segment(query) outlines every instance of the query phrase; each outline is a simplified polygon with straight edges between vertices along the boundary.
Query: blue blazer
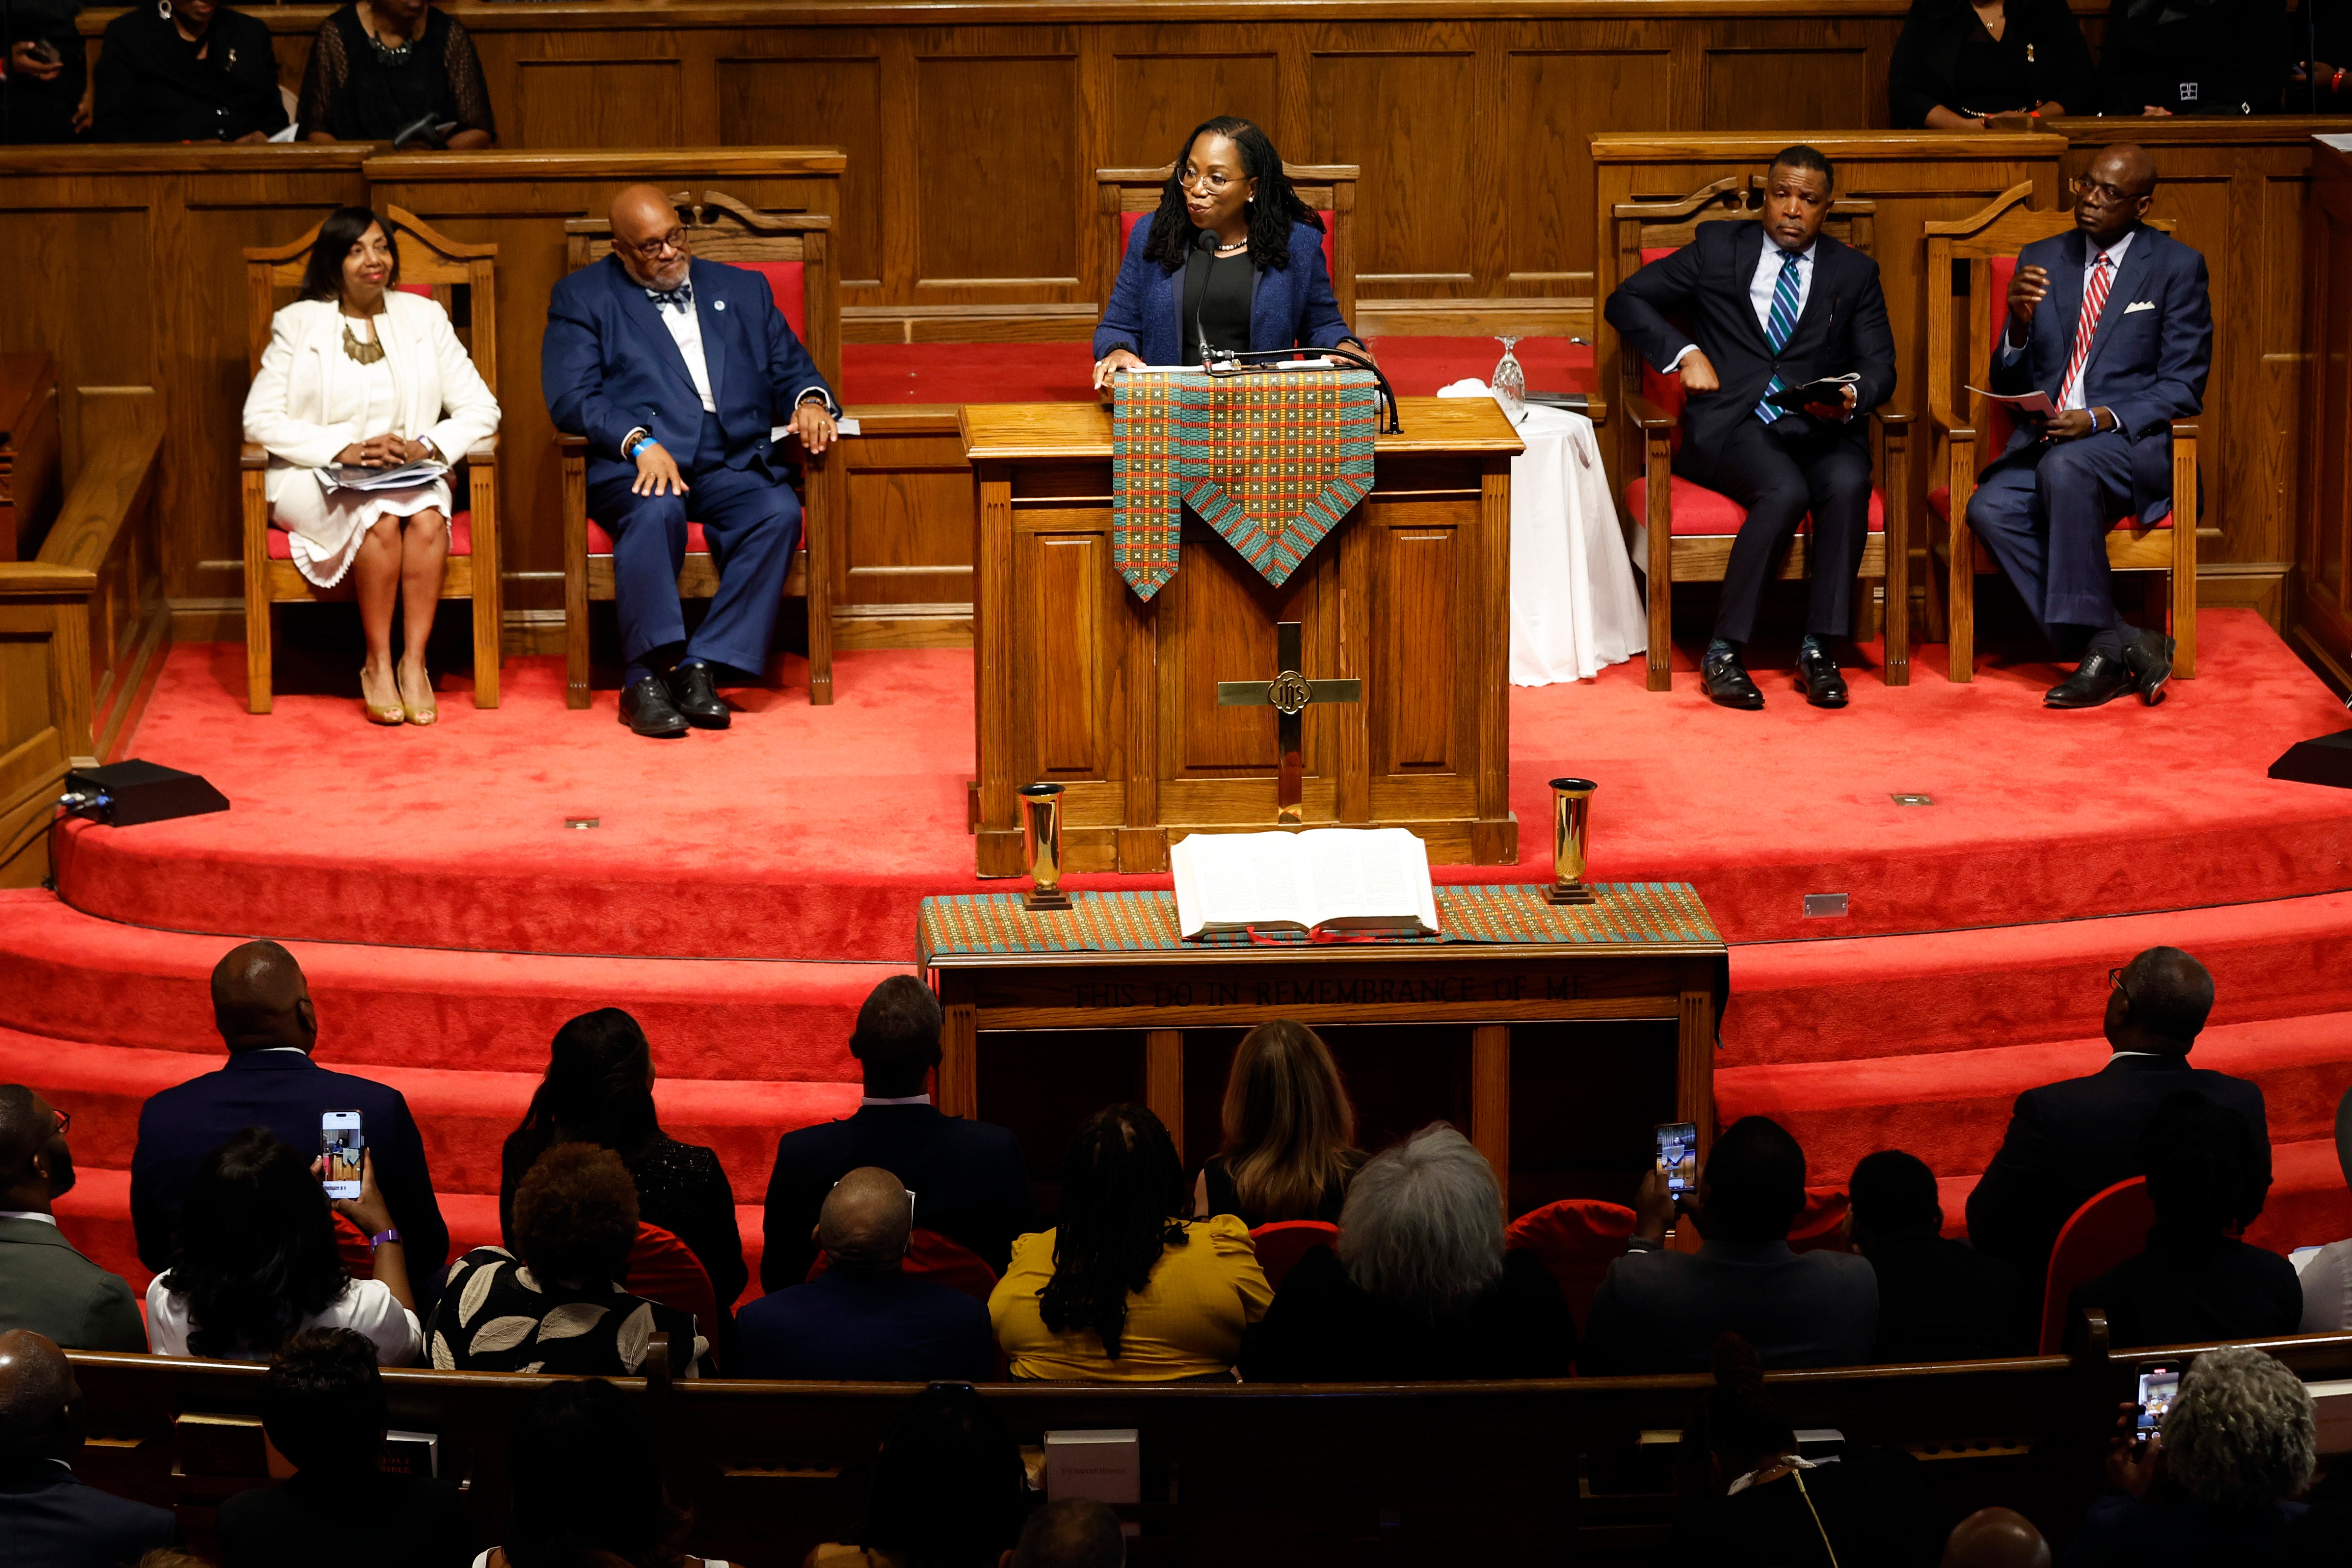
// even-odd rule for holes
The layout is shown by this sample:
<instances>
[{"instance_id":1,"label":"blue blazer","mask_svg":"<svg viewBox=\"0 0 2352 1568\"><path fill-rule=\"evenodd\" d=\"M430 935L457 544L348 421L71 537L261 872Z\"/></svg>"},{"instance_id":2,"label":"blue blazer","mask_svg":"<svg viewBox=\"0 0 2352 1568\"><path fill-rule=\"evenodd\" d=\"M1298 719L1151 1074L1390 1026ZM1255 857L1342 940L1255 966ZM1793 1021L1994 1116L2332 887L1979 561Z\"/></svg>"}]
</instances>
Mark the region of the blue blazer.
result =
<instances>
[{"instance_id":1,"label":"blue blazer","mask_svg":"<svg viewBox=\"0 0 2352 1568\"><path fill-rule=\"evenodd\" d=\"M223 1068L155 1094L142 1106L131 1163L131 1205L138 1256L144 1266L160 1272L170 1266L173 1233L186 1187L205 1158L247 1126L265 1126L284 1142L310 1155L318 1152L321 1111L359 1110L366 1145L373 1157L378 1185L403 1238L413 1280L425 1287L447 1261L448 1233L436 1198L417 1128L401 1092L373 1080L324 1068L302 1052L267 1050L233 1053Z\"/></svg>"},{"instance_id":2,"label":"blue blazer","mask_svg":"<svg viewBox=\"0 0 2352 1568\"><path fill-rule=\"evenodd\" d=\"M1286 267L1256 272L1248 344L1253 352L1293 347L1329 348L1355 337L1340 313L1322 252L1323 232L1307 224L1293 225ZM1131 235L1111 297L1092 342L1096 359L1125 347L1151 365L1182 363L1182 268L1171 272L1142 256L1152 225L1139 221Z\"/></svg>"},{"instance_id":3,"label":"blue blazer","mask_svg":"<svg viewBox=\"0 0 2352 1568\"><path fill-rule=\"evenodd\" d=\"M684 468L698 451L703 409L682 355L643 287L628 277L616 256L570 274L553 288L542 348L541 384L549 412L557 428L583 435L590 443L587 477L590 486L635 472L619 448L623 437L642 425ZM771 433L811 391L822 394L829 409L839 414L833 390L783 317L763 276L751 270L695 258L688 266L709 374L725 445L724 467L740 471L755 467L781 480L793 468L773 453Z\"/></svg>"},{"instance_id":4,"label":"blue blazer","mask_svg":"<svg viewBox=\"0 0 2352 1568\"><path fill-rule=\"evenodd\" d=\"M2210 365L2212 333L2206 264L2200 253L2145 225L2137 227L2102 311L2084 373L2085 405L2110 407L2132 449L2134 512L2151 524L2172 506L2169 421L2199 414ZM2009 321L2004 309L1996 340L1991 391L2015 395L2039 387L2056 402L2066 373L2083 303L2083 277L2090 242L2078 229L2024 247L2018 264L2042 266L2050 275L2050 290L2031 319L2027 342L2015 360L2004 355ZM2002 456L2002 462L2042 448L2031 431L2021 425Z\"/></svg>"}]
</instances>

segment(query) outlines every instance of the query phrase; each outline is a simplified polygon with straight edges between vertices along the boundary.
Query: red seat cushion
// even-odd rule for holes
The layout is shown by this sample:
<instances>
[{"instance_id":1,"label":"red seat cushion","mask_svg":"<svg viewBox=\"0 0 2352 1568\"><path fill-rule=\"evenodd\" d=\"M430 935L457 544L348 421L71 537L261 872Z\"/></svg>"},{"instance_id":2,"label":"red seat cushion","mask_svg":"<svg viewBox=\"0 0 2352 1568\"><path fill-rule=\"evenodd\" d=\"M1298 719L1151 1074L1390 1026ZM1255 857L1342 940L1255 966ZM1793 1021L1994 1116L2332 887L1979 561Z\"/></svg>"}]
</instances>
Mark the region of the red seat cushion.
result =
<instances>
[{"instance_id":1,"label":"red seat cushion","mask_svg":"<svg viewBox=\"0 0 2352 1568\"><path fill-rule=\"evenodd\" d=\"M803 344L807 342L804 263L798 261L755 260L730 263L745 270L758 273L768 280L776 303L795 335Z\"/></svg>"},{"instance_id":2,"label":"red seat cushion","mask_svg":"<svg viewBox=\"0 0 2352 1568\"><path fill-rule=\"evenodd\" d=\"M1318 216L1322 216L1326 226L1322 232L1322 248L1328 274L1336 274L1334 257L1335 239L1329 209L1318 209ZM1127 246L1132 243L1132 237L1137 226L1154 216L1149 212L1130 212L1122 215L1120 238L1123 257Z\"/></svg>"},{"instance_id":3,"label":"red seat cushion","mask_svg":"<svg viewBox=\"0 0 2352 1568\"><path fill-rule=\"evenodd\" d=\"M1336 1248L1339 1228L1330 1222L1308 1221L1273 1221L1250 1231L1259 1265L1269 1284L1278 1290L1286 1276L1307 1252L1318 1247Z\"/></svg>"},{"instance_id":4,"label":"red seat cushion","mask_svg":"<svg viewBox=\"0 0 2352 1568\"><path fill-rule=\"evenodd\" d=\"M587 521L588 553L592 555L609 555L613 553L613 541L609 533L592 517ZM689 554L709 552L702 524L689 521L687 525L687 550Z\"/></svg>"},{"instance_id":5,"label":"red seat cushion","mask_svg":"<svg viewBox=\"0 0 2352 1568\"><path fill-rule=\"evenodd\" d=\"M1442 386L1467 378L1487 381L1501 355L1501 344L1492 336L1382 336L1367 342L1400 396L1433 396ZM1593 391L1595 371L1592 348L1562 336L1521 337L1513 352L1520 363L1530 391L1590 394Z\"/></svg>"},{"instance_id":6,"label":"red seat cushion","mask_svg":"<svg viewBox=\"0 0 2352 1568\"><path fill-rule=\"evenodd\" d=\"M904 1274L953 1289L986 1305L999 1279L987 1261L957 1242L928 1227L917 1226L910 1230L908 1250L900 1268ZM824 1274L829 1268L829 1257L821 1248L803 1279L813 1281Z\"/></svg>"},{"instance_id":7,"label":"red seat cushion","mask_svg":"<svg viewBox=\"0 0 2352 1568\"><path fill-rule=\"evenodd\" d=\"M398 291L428 299L432 297L432 286L425 283L404 283L396 286Z\"/></svg>"},{"instance_id":8,"label":"red seat cushion","mask_svg":"<svg viewBox=\"0 0 2352 1568\"><path fill-rule=\"evenodd\" d=\"M673 1232L641 1222L637 1240L630 1254L624 1283L629 1293L694 1315L698 1333L716 1341L719 1318L714 1289L700 1260Z\"/></svg>"},{"instance_id":9,"label":"red seat cushion","mask_svg":"<svg viewBox=\"0 0 2352 1568\"><path fill-rule=\"evenodd\" d=\"M843 346L843 402L853 405L961 405L968 403L1051 402L1097 403L1091 381L1094 360L1089 342L853 343Z\"/></svg>"},{"instance_id":10,"label":"red seat cushion","mask_svg":"<svg viewBox=\"0 0 2352 1568\"><path fill-rule=\"evenodd\" d=\"M450 553L454 555L471 555L470 510L460 510L451 518L451 542ZM273 521L268 532L268 555L270 560L285 561L292 559L289 535Z\"/></svg>"},{"instance_id":11,"label":"red seat cushion","mask_svg":"<svg viewBox=\"0 0 2352 1568\"><path fill-rule=\"evenodd\" d=\"M1591 1303L1612 1261L1623 1254L1637 1218L1631 1208L1593 1199L1563 1199L1528 1213L1511 1223L1506 1236L1506 1248L1534 1251L1559 1285L1579 1326L1585 1325Z\"/></svg>"},{"instance_id":12,"label":"red seat cushion","mask_svg":"<svg viewBox=\"0 0 2352 1568\"><path fill-rule=\"evenodd\" d=\"M1939 486L1929 492L1926 499L1927 505L1938 519L1949 522L1949 486ZM2141 525L2131 513L2120 517L2111 525L2113 531L2138 530L2147 527L2160 530L2171 527L2171 517L2168 510L2151 525Z\"/></svg>"},{"instance_id":13,"label":"red seat cushion","mask_svg":"<svg viewBox=\"0 0 2352 1568\"><path fill-rule=\"evenodd\" d=\"M1747 518L1747 510L1727 497L1676 475L1670 478L1669 510L1672 534L1679 538L1735 535ZM1625 486L1627 506L1635 523L1646 523L1647 479L1642 477ZM1883 533L1885 525L1883 491L1874 486L1867 516L1869 532ZM1810 514L1800 522L1800 531L1810 531Z\"/></svg>"}]
</instances>

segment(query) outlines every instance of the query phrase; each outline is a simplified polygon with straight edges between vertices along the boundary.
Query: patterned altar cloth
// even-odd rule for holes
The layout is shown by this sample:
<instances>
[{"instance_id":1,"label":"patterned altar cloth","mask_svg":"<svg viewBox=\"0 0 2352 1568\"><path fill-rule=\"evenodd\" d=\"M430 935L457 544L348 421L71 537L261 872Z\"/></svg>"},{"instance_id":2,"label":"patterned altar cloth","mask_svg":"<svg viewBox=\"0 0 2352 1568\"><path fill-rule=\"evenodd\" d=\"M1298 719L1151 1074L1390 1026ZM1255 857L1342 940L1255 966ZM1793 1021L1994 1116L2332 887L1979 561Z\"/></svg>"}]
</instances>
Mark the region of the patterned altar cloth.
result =
<instances>
[{"instance_id":1,"label":"patterned altar cloth","mask_svg":"<svg viewBox=\"0 0 2352 1568\"><path fill-rule=\"evenodd\" d=\"M1149 599L1174 574L1179 560L1182 508L1189 505L1271 583L1279 585L1372 487L1378 382L1370 372L1349 369L1255 372L1222 376L1195 372L1121 374L1116 378L1113 414L1114 563L1138 597Z\"/></svg>"},{"instance_id":2,"label":"patterned altar cloth","mask_svg":"<svg viewBox=\"0 0 2352 1568\"><path fill-rule=\"evenodd\" d=\"M1294 932L1216 933L1187 942L1181 938L1175 895L1169 890L1071 893L1072 909L1056 911L1028 911L1016 892L925 898L919 910L919 961L962 954L1076 952L1134 952L1274 945L1423 946L1444 944L1590 945L1623 948L1720 946L1721 939L1692 886L1682 882L1594 883L1594 904L1553 906L1543 897L1543 884L1435 887L1440 936L1320 939Z\"/></svg>"}]
</instances>

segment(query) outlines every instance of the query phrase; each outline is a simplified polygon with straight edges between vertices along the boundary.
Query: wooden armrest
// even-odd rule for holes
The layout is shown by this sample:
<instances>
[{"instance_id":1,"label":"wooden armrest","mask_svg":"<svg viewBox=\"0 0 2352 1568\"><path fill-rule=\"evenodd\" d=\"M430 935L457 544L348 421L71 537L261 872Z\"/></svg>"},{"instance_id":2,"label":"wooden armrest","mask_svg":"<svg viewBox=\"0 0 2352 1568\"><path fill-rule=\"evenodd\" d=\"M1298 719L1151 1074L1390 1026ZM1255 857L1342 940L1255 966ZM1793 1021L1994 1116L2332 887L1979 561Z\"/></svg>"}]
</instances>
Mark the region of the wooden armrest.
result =
<instances>
[{"instance_id":1,"label":"wooden armrest","mask_svg":"<svg viewBox=\"0 0 2352 1568\"><path fill-rule=\"evenodd\" d=\"M240 468L245 469L262 469L268 468L268 457L266 447L257 443L247 442L241 444L240 458Z\"/></svg>"},{"instance_id":2,"label":"wooden armrest","mask_svg":"<svg viewBox=\"0 0 2352 1568\"><path fill-rule=\"evenodd\" d=\"M1916 416L1908 412L1899 411L1889 412L1880 409L1872 411L1872 417L1884 426L1906 426L1915 420Z\"/></svg>"},{"instance_id":3,"label":"wooden armrest","mask_svg":"<svg viewBox=\"0 0 2352 1568\"><path fill-rule=\"evenodd\" d=\"M2175 439L2186 439L2193 441L2199 438L2199 422L2195 419L2177 419L2170 422L2170 433Z\"/></svg>"},{"instance_id":4,"label":"wooden armrest","mask_svg":"<svg viewBox=\"0 0 2352 1568\"><path fill-rule=\"evenodd\" d=\"M584 453L589 444L586 437L559 431L556 435L556 441L560 451L565 454Z\"/></svg>"},{"instance_id":5,"label":"wooden armrest","mask_svg":"<svg viewBox=\"0 0 2352 1568\"><path fill-rule=\"evenodd\" d=\"M1657 430L1672 430L1678 421L1667 415L1653 402L1639 394L1629 393L1625 395L1623 406L1639 427L1645 431Z\"/></svg>"},{"instance_id":6,"label":"wooden armrest","mask_svg":"<svg viewBox=\"0 0 2352 1568\"><path fill-rule=\"evenodd\" d=\"M464 460L470 462L495 463L499 447L499 436L494 433L471 445L463 455Z\"/></svg>"}]
</instances>

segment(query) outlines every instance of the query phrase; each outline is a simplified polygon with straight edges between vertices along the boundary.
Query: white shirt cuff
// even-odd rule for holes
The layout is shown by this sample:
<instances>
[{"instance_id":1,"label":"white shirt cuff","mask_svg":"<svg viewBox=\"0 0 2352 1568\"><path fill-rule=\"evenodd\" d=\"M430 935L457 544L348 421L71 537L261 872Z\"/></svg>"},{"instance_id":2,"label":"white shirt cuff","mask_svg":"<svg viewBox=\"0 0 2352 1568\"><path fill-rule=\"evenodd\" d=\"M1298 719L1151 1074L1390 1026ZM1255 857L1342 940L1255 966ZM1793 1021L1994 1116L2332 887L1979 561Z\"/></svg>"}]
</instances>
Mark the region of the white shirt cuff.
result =
<instances>
[{"instance_id":1,"label":"white shirt cuff","mask_svg":"<svg viewBox=\"0 0 2352 1568\"><path fill-rule=\"evenodd\" d=\"M822 386L812 384L800 390L793 402L795 408L814 395L822 400L829 415L838 418L840 412L839 406Z\"/></svg>"},{"instance_id":2,"label":"white shirt cuff","mask_svg":"<svg viewBox=\"0 0 2352 1568\"><path fill-rule=\"evenodd\" d=\"M2026 344L2011 344L2005 329L2000 338L2000 358L2002 363L2013 363L2025 353Z\"/></svg>"},{"instance_id":3,"label":"white shirt cuff","mask_svg":"<svg viewBox=\"0 0 2352 1568\"><path fill-rule=\"evenodd\" d=\"M1660 368L1660 374L1675 374L1685 359L1697 350L1697 345L1694 342L1686 344L1665 364Z\"/></svg>"},{"instance_id":4,"label":"white shirt cuff","mask_svg":"<svg viewBox=\"0 0 2352 1568\"><path fill-rule=\"evenodd\" d=\"M649 437L651 433L647 427L637 426L626 433L620 443L621 457L625 460L629 460L631 449L639 439Z\"/></svg>"}]
</instances>

